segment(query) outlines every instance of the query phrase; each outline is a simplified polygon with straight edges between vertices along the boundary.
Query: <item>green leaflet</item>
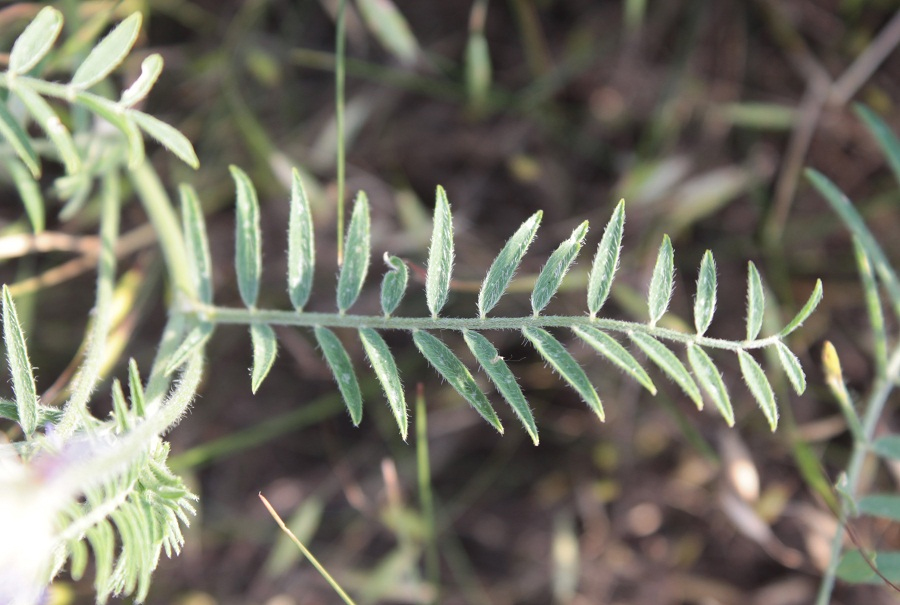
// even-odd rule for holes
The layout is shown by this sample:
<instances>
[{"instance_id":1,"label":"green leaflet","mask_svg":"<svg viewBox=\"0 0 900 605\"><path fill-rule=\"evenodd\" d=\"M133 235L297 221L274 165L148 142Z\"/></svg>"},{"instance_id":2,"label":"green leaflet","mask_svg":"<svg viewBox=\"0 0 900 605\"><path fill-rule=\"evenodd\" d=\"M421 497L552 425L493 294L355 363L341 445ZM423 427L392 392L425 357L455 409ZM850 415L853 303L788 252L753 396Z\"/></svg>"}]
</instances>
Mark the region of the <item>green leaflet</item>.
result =
<instances>
[{"instance_id":1,"label":"green leaflet","mask_svg":"<svg viewBox=\"0 0 900 605\"><path fill-rule=\"evenodd\" d=\"M31 140L21 125L9 111L5 103L0 101L0 134L10 145L17 155L28 168L35 180L41 176L41 162L36 152L31 144Z\"/></svg>"},{"instance_id":2,"label":"green leaflet","mask_svg":"<svg viewBox=\"0 0 900 605\"><path fill-rule=\"evenodd\" d=\"M715 262L711 251L707 250L702 259L697 284L694 309L694 318L697 334L702 336L708 328L713 318L716 306L716 298L717 282Z\"/></svg>"},{"instance_id":3,"label":"green leaflet","mask_svg":"<svg viewBox=\"0 0 900 605\"><path fill-rule=\"evenodd\" d=\"M812 313L822 299L823 293L822 283L819 278L816 282L814 289L804 306L791 321L779 334L780 337L785 337L797 329Z\"/></svg>"},{"instance_id":4,"label":"green leaflet","mask_svg":"<svg viewBox=\"0 0 900 605\"><path fill-rule=\"evenodd\" d=\"M95 95L90 95L79 92L75 101L94 112L119 130L125 137L128 147L129 167L133 168L141 164L145 157L145 150L143 137L135 122L128 118L115 103Z\"/></svg>"},{"instance_id":5,"label":"green leaflet","mask_svg":"<svg viewBox=\"0 0 900 605\"><path fill-rule=\"evenodd\" d=\"M479 316L484 317L495 306L506 290L525 253L533 240L542 217L542 212L538 211L523 223L507 242L490 267L480 289L478 300Z\"/></svg>"},{"instance_id":6,"label":"green leaflet","mask_svg":"<svg viewBox=\"0 0 900 605\"><path fill-rule=\"evenodd\" d=\"M422 330L414 330L413 335L414 342L421 353L451 386L471 404L474 409L500 433L504 432L503 427L486 397L480 389L469 371L449 348L437 338Z\"/></svg>"},{"instance_id":7,"label":"green leaflet","mask_svg":"<svg viewBox=\"0 0 900 605\"><path fill-rule=\"evenodd\" d=\"M199 168L199 161L191 143L180 131L153 116L134 110L128 110L125 114L150 136L161 144L185 163L195 169Z\"/></svg>"},{"instance_id":8,"label":"green leaflet","mask_svg":"<svg viewBox=\"0 0 900 605\"><path fill-rule=\"evenodd\" d=\"M581 248L588 229L588 222L584 221L572 233L568 239L561 243L551 255L538 276L531 297L531 301L533 313L536 317L543 310L558 290L564 277L574 261Z\"/></svg>"},{"instance_id":9,"label":"green leaflet","mask_svg":"<svg viewBox=\"0 0 900 605\"><path fill-rule=\"evenodd\" d=\"M593 327L574 327L573 332L586 343L607 359L630 375L655 396L657 390L651 379L639 363L617 340L605 333Z\"/></svg>"},{"instance_id":10,"label":"green leaflet","mask_svg":"<svg viewBox=\"0 0 900 605\"><path fill-rule=\"evenodd\" d=\"M359 192L356 199L347 231L345 253L343 264L341 268L337 289L337 305L340 312L345 313L356 301L362 288L367 273L370 260L370 221L368 200L364 192Z\"/></svg>"},{"instance_id":11,"label":"green leaflet","mask_svg":"<svg viewBox=\"0 0 900 605\"><path fill-rule=\"evenodd\" d=\"M45 201L40 189L40 185L28 171L23 164L14 158L6 159L5 164L8 170L31 223L33 232L37 234L42 232L45 227Z\"/></svg>"},{"instance_id":12,"label":"green leaflet","mask_svg":"<svg viewBox=\"0 0 900 605\"><path fill-rule=\"evenodd\" d=\"M756 339L760 332L764 317L765 304L764 291L760 275L754 263L749 260L748 265L747 311L747 340L750 341Z\"/></svg>"},{"instance_id":13,"label":"green leaflet","mask_svg":"<svg viewBox=\"0 0 900 605\"><path fill-rule=\"evenodd\" d=\"M878 493L865 495L859 501L857 505L859 513L892 520L896 522L900 520L900 495L887 493Z\"/></svg>"},{"instance_id":14,"label":"green leaflet","mask_svg":"<svg viewBox=\"0 0 900 605\"><path fill-rule=\"evenodd\" d=\"M31 115L50 139L59 153L68 175L78 171L82 165L77 148L69 132L51 106L37 93L13 80L10 84L10 90L16 94Z\"/></svg>"},{"instance_id":15,"label":"green leaflet","mask_svg":"<svg viewBox=\"0 0 900 605\"><path fill-rule=\"evenodd\" d=\"M540 328L526 327L521 331L542 356L580 395L601 421L605 421L605 414L599 397L584 371L558 340L545 330Z\"/></svg>"},{"instance_id":16,"label":"green leaflet","mask_svg":"<svg viewBox=\"0 0 900 605\"><path fill-rule=\"evenodd\" d=\"M203 213L197 196L193 188L186 184L182 184L179 189L181 201L182 223L188 253L187 262L197 288L196 294L199 301L205 304L212 304L213 296L212 273L212 267L209 246Z\"/></svg>"},{"instance_id":17,"label":"green leaflet","mask_svg":"<svg viewBox=\"0 0 900 605\"><path fill-rule=\"evenodd\" d=\"M400 430L401 436L406 442L408 430L407 408L398 370L393 356L384 340L375 330L368 328L363 328L358 331L368 358L382 387Z\"/></svg>"},{"instance_id":18,"label":"green leaflet","mask_svg":"<svg viewBox=\"0 0 900 605\"><path fill-rule=\"evenodd\" d=\"M652 274L648 296L648 302L650 321L651 326L655 325L666 312L672 295L674 272L674 262L672 244L668 235L664 235L659 250L656 263Z\"/></svg>"},{"instance_id":19,"label":"green leaflet","mask_svg":"<svg viewBox=\"0 0 900 605\"><path fill-rule=\"evenodd\" d=\"M6 349L7 360L13 384L17 414L21 428L26 436L31 436L37 428L38 418L38 400L33 372L28 356L25 337L18 319L15 306L8 288L4 283L2 288L3 304L3 336Z\"/></svg>"},{"instance_id":20,"label":"green leaflet","mask_svg":"<svg viewBox=\"0 0 900 605\"><path fill-rule=\"evenodd\" d=\"M310 204L303 187L299 171L295 168L292 172L292 181L288 235L288 289L291 302L295 309L300 312L308 301L312 289L315 263L314 231Z\"/></svg>"},{"instance_id":21,"label":"green leaflet","mask_svg":"<svg viewBox=\"0 0 900 605\"><path fill-rule=\"evenodd\" d=\"M53 46L62 29L63 23L62 14L57 10L49 6L42 9L30 23L16 40L10 53L8 70L12 74L24 74L28 72L42 60Z\"/></svg>"},{"instance_id":22,"label":"green leaflet","mask_svg":"<svg viewBox=\"0 0 900 605\"><path fill-rule=\"evenodd\" d=\"M782 366L793 388L798 395L802 395L806 388L806 379L805 374L799 361L792 351L781 341L775 342L775 348Z\"/></svg>"},{"instance_id":23,"label":"green leaflet","mask_svg":"<svg viewBox=\"0 0 900 605\"><path fill-rule=\"evenodd\" d=\"M686 393L699 409L702 409L703 404L700 392L696 384L690 374L675 354L663 344L650 335L638 332L629 333L630 339L666 374Z\"/></svg>"},{"instance_id":24,"label":"green leaflet","mask_svg":"<svg viewBox=\"0 0 900 605\"><path fill-rule=\"evenodd\" d=\"M463 335L469 348L485 372L498 390L517 415L536 446L539 442L538 433L532 413L527 401L513 373L490 341L479 333L471 330L464 330Z\"/></svg>"},{"instance_id":25,"label":"green leaflet","mask_svg":"<svg viewBox=\"0 0 900 605\"><path fill-rule=\"evenodd\" d=\"M867 552L865 556L857 549L843 551L835 576L844 581L856 584L871 584L876 585L883 584L884 580L881 576L894 583L900 582L900 551L881 551ZM880 577L871 566L876 564Z\"/></svg>"},{"instance_id":26,"label":"green leaflet","mask_svg":"<svg viewBox=\"0 0 900 605\"><path fill-rule=\"evenodd\" d=\"M157 52L146 57L141 64L141 74L132 84L129 88L124 91L120 97L119 104L125 107L131 107L145 98L152 89L161 73L164 63L162 56Z\"/></svg>"},{"instance_id":27,"label":"green leaflet","mask_svg":"<svg viewBox=\"0 0 900 605\"><path fill-rule=\"evenodd\" d=\"M208 341L212 335L214 330L214 324L207 322L200 322L191 328L179 346L171 356L166 366L165 374L170 374L176 370L191 357L196 354L202 354L202 349Z\"/></svg>"},{"instance_id":28,"label":"green leaflet","mask_svg":"<svg viewBox=\"0 0 900 605\"><path fill-rule=\"evenodd\" d=\"M368 28L386 50L392 54L404 65L408 67L414 64L419 54L419 48L416 40L406 20L391 0L357 0L356 4Z\"/></svg>"},{"instance_id":29,"label":"green leaflet","mask_svg":"<svg viewBox=\"0 0 900 605\"><path fill-rule=\"evenodd\" d=\"M244 171L233 165L229 168L236 187L236 228L235 239L236 245L235 266L240 294L245 305L250 308L255 307L258 295L261 270L261 236L259 206L256 191L251 181Z\"/></svg>"},{"instance_id":30,"label":"green leaflet","mask_svg":"<svg viewBox=\"0 0 900 605\"><path fill-rule=\"evenodd\" d=\"M452 215L444 187L438 186L436 192L436 199L433 223L433 229L427 265L426 286L426 298L428 308L433 318L437 317L445 304L449 294L454 254Z\"/></svg>"},{"instance_id":31,"label":"green leaflet","mask_svg":"<svg viewBox=\"0 0 900 605\"><path fill-rule=\"evenodd\" d=\"M129 359L129 393L132 409L136 416L141 418L145 416L145 401L144 392L138 367L134 359Z\"/></svg>"},{"instance_id":32,"label":"green leaflet","mask_svg":"<svg viewBox=\"0 0 900 605\"><path fill-rule=\"evenodd\" d=\"M889 435L876 439L872 444L872 451L882 457L900 461L900 435L895 434L893 435Z\"/></svg>"},{"instance_id":33,"label":"green leaflet","mask_svg":"<svg viewBox=\"0 0 900 605\"><path fill-rule=\"evenodd\" d=\"M394 312L404 296L408 281L408 269L405 262L401 259L395 256L391 256L385 253L384 259L390 270L385 274L382 282L381 295L381 302L382 310L387 318Z\"/></svg>"},{"instance_id":34,"label":"green leaflet","mask_svg":"<svg viewBox=\"0 0 900 605\"><path fill-rule=\"evenodd\" d=\"M39 404L37 412L37 425L58 424L64 414L61 409L44 406ZM18 423L19 421L17 406L15 402L0 399L0 418L4 418Z\"/></svg>"},{"instance_id":35,"label":"green leaflet","mask_svg":"<svg viewBox=\"0 0 900 605\"><path fill-rule=\"evenodd\" d=\"M361 392L352 363L346 350L336 335L330 329L317 325L314 329L317 341L330 368L350 414L351 420L356 427L361 423L363 409Z\"/></svg>"},{"instance_id":36,"label":"green leaflet","mask_svg":"<svg viewBox=\"0 0 900 605\"><path fill-rule=\"evenodd\" d=\"M70 82L72 86L83 89L89 88L106 77L110 73L122 62L129 53L136 41L141 27L142 17L140 13L134 13L120 23L93 48L86 58L77 69Z\"/></svg>"},{"instance_id":37,"label":"green leaflet","mask_svg":"<svg viewBox=\"0 0 900 605\"><path fill-rule=\"evenodd\" d=\"M864 123L868 129L876 139L886 158L899 184L900 182L900 141L883 120L874 112L863 104L854 104L853 108L855 112Z\"/></svg>"},{"instance_id":38,"label":"green leaflet","mask_svg":"<svg viewBox=\"0 0 900 605\"><path fill-rule=\"evenodd\" d=\"M253 362L251 382L251 390L254 395L273 366L277 353L277 338L272 328L265 324L251 324L250 330L253 354Z\"/></svg>"},{"instance_id":39,"label":"green leaflet","mask_svg":"<svg viewBox=\"0 0 900 605\"><path fill-rule=\"evenodd\" d=\"M590 316L594 318L608 297L615 274L618 267L624 228L624 200L620 200L605 230L596 252L589 277L587 300Z\"/></svg>"},{"instance_id":40,"label":"green leaflet","mask_svg":"<svg viewBox=\"0 0 900 605\"><path fill-rule=\"evenodd\" d=\"M114 379L112 388L113 412L115 420L117 433L120 434L129 430L130 426L128 408L122 388L119 379Z\"/></svg>"},{"instance_id":41,"label":"green leaflet","mask_svg":"<svg viewBox=\"0 0 900 605\"><path fill-rule=\"evenodd\" d=\"M735 421L733 409L728 392L718 369L707 353L697 345L689 344L687 348L688 359L696 377L703 389L714 404L729 426L733 426Z\"/></svg>"},{"instance_id":42,"label":"green leaflet","mask_svg":"<svg viewBox=\"0 0 900 605\"><path fill-rule=\"evenodd\" d=\"M759 404L770 425L772 431L776 430L778 422L778 411L773 391L768 379L760 365L750 354L743 350L738 350L738 356L743 376L751 393Z\"/></svg>"}]
</instances>

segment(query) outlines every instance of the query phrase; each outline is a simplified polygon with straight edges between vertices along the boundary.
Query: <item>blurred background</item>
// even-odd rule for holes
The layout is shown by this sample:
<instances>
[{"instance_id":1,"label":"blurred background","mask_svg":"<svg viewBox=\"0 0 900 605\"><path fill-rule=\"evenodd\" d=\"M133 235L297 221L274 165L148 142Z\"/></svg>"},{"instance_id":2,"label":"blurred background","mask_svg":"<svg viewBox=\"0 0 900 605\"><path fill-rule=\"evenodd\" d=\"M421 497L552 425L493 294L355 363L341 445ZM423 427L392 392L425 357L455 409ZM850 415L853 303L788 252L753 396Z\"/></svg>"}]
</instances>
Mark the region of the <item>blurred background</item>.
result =
<instances>
[{"instance_id":1,"label":"blurred background","mask_svg":"<svg viewBox=\"0 0 900 605\"><path fill-rule=\"evenodd\" d=\"M824 172L854 199L891 258L900 258L898 191L873 140L852 111L852 102L863 102L899 130L900 56L897 0L545 0L347 2L346 121L348 198L365 189L373 207L373 271L355 312L380 314L377 288L385 250L424 268L436 184L446 187L456 220L457 260L447 316L474 316L478 286L490 262L521 221L543 208L543 225L497 315L529 315L528 284L560 241L583 219L593 225L578 265L547 313L583 315L586 271L603 229L620 197L627 201L623 264L604 313L618 319L646 320L646 289L662 233L669 233L675 246L676 284L669 327L690 319L697 271L704 250L713 249L718 264L719 304L709 335L737 339L743 336L747 261L755 261L767 285L768 334L786 324L822 277L825 301L789 342L808 372L810 389L798 398L773 364L771 373L783 418L773 434L741 380L736 358L717 356L735 403L736 428L731 431L714 411L699 412L674 384L655 372L656 398L580 344L570 344L604 401L608 420L602 424L515 333L490 334L526 389L542 439L536 448L495 393L490 395L508 429L501 438L425 364L407 334L389 334L411 404L418 390L425 402L441 577L438 602L452 604L796 604L812 602L837 519L828 498L853 444L819 370L822 341L835 343L851 393L866 393L872 380L871 343L850 237L802 175L807 165ZM173 464L202 498L182 556L161 562L148 603L297 605L338 602L334 592L283 538L256 495L262 491L321 562L360 603L424 603L436 596L424 573L428 552L417 484L415 434L404 444L356 341L348 339L367 402L362 426L354 429L309 330L281 329L276 367L255 397L250 395L250 343L246 330L222 327L210 343L206 382L190 416L171 435ZM240 305L233 269L234 195L227 165L242 165L258 186L262 210L265 282L259 307L289 308L284 285L290 167L301 168L316 214L317 276L310 311L333 311L336 264L335 0L146 0L118 2L120 13L146 12L140 50L162 53L167 67L144 109L181 129L194 143L203 166L195 173L162 151L153 157L173 191L182 180L196 187L208 215L218 305ZM87 313L92 299L73 300L69 288L47 288L38 299L54 341L35 343L43 381L63 373L83 327L57 309ZM151 361L163 321L159 287L132 303L126 349L143 367ZM853 522L853 538L868 548L899 546L897 525L864 520ZM892 603L893 593L878 586L837 588L834 603ZM151 247L132 259L136 278L159 285L160 270ZM420 275L396 315L427 314ZM90 584L59 581L74 603L92 602ZM873 465L865 485L895 490L892 476ZM109 2L61 2L85 20ZM126 227L145 222L138 204L126 209ZM91 274L71 278L91 292ZM442 336L454 349L464 345L454 334ZM141 51L125 64L138 74Z\"/></svg>"}]
</instances>

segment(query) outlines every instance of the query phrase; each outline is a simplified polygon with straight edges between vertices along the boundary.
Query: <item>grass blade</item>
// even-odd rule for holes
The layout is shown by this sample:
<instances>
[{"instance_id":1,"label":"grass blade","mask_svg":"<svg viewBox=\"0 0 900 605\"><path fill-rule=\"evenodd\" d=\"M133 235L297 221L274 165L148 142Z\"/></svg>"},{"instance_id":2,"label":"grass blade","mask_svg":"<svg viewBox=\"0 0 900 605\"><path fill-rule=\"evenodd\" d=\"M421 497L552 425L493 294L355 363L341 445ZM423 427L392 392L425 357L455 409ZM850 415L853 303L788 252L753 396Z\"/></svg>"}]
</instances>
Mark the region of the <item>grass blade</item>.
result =
<instances>
[{"instance_id":1,"label":"grass blade","mask_svg":"<svg viewBox=\"0 0 900 605\"><path fill-rule=\"evenodd\" d=\"M243 303L249 308L255 307L258 298L261 268L261 235L259 205L256 191L247 173L232 164L229 168L236 187L236 232L235 236L236 246L235 266L239 290Z\"/></svg>"},{"instance_id":2,"label":"grass blade","mask_svg":"<svg viewBox=\"0 0 900 605\"><path fill-rule=\"evenodd\" d=\"M463 330L463 336L469 348L494 385L514 411L536 445L539 443L537 428L529 405L511 370L490 341L479 333L469 330Z\"/></svg>"},{"instance_id":3,"label":"grass blade","mask_svg":"<svg viewBox=\"0 0 900 605\"><path fill-rule=\"evenodd\" d=\"M152 116L136 110L128 110L126 115L150 136L165 147L185 163L195 169L199 168L199 160L189 139L175 128Z\"/></svg>"},{"instance_id":4,"label":"grass blade","mask_svg":"<svg viewBox=\"0 0 900 605\"><path fill-rule=\"evenodd\" d=\"M452 351L440 340L427 332L422 330L414 330L413 335L413 340L420 352L451 386L472 405L474 409L502 435L504 430L495 412L489 402L476 383L470 372Z\"/></svg>"},{"instance_id":5,"label":"grass blade","mask_svg":"<svg viewBox=\"0 0 900 605\"><path fill-rule=\"evenodd\" d=\"M292 181L288 235L288 287L291 303L298 312L302 310L308 301L312 289L315 263L314 229L310 204L302 184L299 171L295 168L292 173Z\"/></svg>"},{"instance_id":6,"label":"grass blade","mask_svg":"<svg viewBox=\"0 0 900 605\"><path fill-rule=\"evenodd\" d=\"M483 282L479 293L478 302L479 315L483 318L498 302L507 288L524 255L534 238L542 217L542 212L538 211L523 223L508 241L493 262Z\"/></svg>"},{"instance_id":7,"label":"grass blade","mask_svg":"<svg viewBox=\"0 0 900 605\"><path fill-rule=\"evenodd\" d=\"M188 252L187 263L197 289L196 295L199 301L205 304L212 304L213 296L212 273L212 266L208 238L203 214L199 200L193 188L183 183L179 189L181 200L182 223Z\"/></svg>"},{"instance_id":8,"label":"grass blade","mask_svg":"<svg viewBox=\"0 0 900 605\"><path fill-rule=\"evenodd\" d=\"M674 256L671 241L668 235L664 235L663 240L660 246L656 263L651 279L648 296L648 305L651 325L655 325L667 310L673 292L674 264Z\"/></svg>"},{"instance_id":9,"label":"grass blade","mask_svg":"<svg viewBox=\"0 0 900 605\"><path fill-rule=\"evenodd\" d=\"M41 176L41 165L40 160L32 145L29 137L24 129L21 125L9 111L5 103L0 102L0 134L10 145L17 155L28 168L34 178L37 179Z\"/></svg>"},{"instance_id":10,"label":"grass blade","mask_svg":"<svg viewBox=\"0 0 900 605\"><path fill-rule=\"evenodd\" d=\"M735 421L733 409L728 392L718 369L707 353L701 348L694 344L689 344L687 348L687 354L689 362L699 383L707 395L714 404L729 426L734 426Z\"/></svg>"},{"instance_id":11,"label":"grass blade","mask_svg":"<svg viewBox=\"0 0 900 605\"><path fill-rule=\"evenodd\" d=\"M408 282L408 269L405 262L401 259L395 256L391 256L385 253L384 259L390 270L385 274L382 282L381 297L381 302L382 310L387 318L394 312L404 296Z\"/></svg>"},{"instance_id":12,"label":"grass blade","mask_svg":"<svg viewBox=\"0 0 900 605\"><path fill-rule=\"evenodd\" d=\"M25 74L41 61L51 49L61 31L63 24L62 14L57 10L51 7L45 7L35 17L16 40L10 53L8 67L10 74Z\"/></svg>"},{"instance_id":13,"label":"grass blade","mask_svg":"<svg viewBox=\"0 0 900 605\"><path fill-rule=\"evenodd\" d=\"M883 379L887 378L888 353L884 314L881 298L870 259L858 238L853 236L855 257L865 299L867 312L872 333L872 346L876 372L876 377Z\"/></svg>"},{"instance_id":14,"label":"grass blade","mask_svg":"<svg viewBox=\"0 0 900 605\"><path fill-rule=\"evenodd\" d=\"M564 277L573 263L583 244L588 228L588 224L586 220L574 230L568 239L561 243L551 255L538 276L531 297L533 313L536 317L543 310L558 290Z\"/></svg>"},{"instance_id":15,"label":"grass blade","mask_svg":"<svg viewBox=\"0 0 900 605\"><path fill-rule=\"evenodd\" d=\"M575 334L594 349L601 355L627 373L654 395L657 393L657 389L646 372L640 364L617 340L605 333L595 328L587 326L572 328Z\"/></svg>"},{"instance_id":16,"label":"grass blade","mask_svg":"<svg viewBox=\"0 0 900 605\"><path fill-rule=\"evenodd\" d=\"M797 329L812 313L821 301L823 294L822 282L819 278L816 283L814 289L809 298L804 306L791 321L779 334L780 337L785 337Z\"/></svg>"},{"instance_id":17,"label":"grass blade","mask_svg":"<svg viewBox=\"0 0 900 605\"><path fill-rule=\"evenodd\" d=\"M16 309L11 295L7 286L3 285L2 289L3 301L3 335L10 374L13 384L17 414L21 428L26 436L32 435L37 428L38 418L38 400L32 367L29 360L24 333L18 319Z\"/></svg>"},{"instance_id":18,"label":"grass blade","mask_svg":"<svg viewBox=\"0 0 900 605\"><path fill-rule=\"evenodd\" d=\"M776 431L779 413L772 388L763 370L759 364L750 354L743 350L739 350L738 354L741 370L744 378L750 391L760 406L769 423L771 430Z\"/></svg>"},{"instance_id":19,"label":"grass blade","mask_svg":"<svg viewBox=\"0 0 900 605\"><path fill-rule=\"evenodd\" d=\"M265 324L259 324L253 323L250 327L253 355L253 365L251 377L251 391L255 394L270 371L274 363L277 353L277 339L275 333L271 327Z\"/></svg>"},{"instance_id":20,"label":"grass blade","mask_svg":"<svg viewBox=\"0 0 900 605\"><path fill-rule=\"evenodd\" d=\"M576 390L601 421L605 421L605 415L600 398L584 371L577 362L554 336L542 328L525 327L521 331L542 356L560 376Z\"/></svg>"},{"instance_id":21,"label":"grass blade","mask_svg":"<svg viewBox=\"0 0 900 605\"><path fill-rule=\"evenodd\" d=\"M339 311L343 314L355 303L363 286L370 262L370 221L368 199L362 190L357 196L351 216L350 224L347 230L346 244L344 260L340 273L337 290L337 304Z\"/></svg>"},{"instance_id":22,"label":"grass blade","mask_svg":"<svg viewBox=\"0 0 900 605\"><path fill-rule=\"evenodd\" d=\"M900 182L900 141L884 121L874 112L863 104L854 104L853 108L855 112L864 123L867 128L876 139L886 158L899 184Z\"/></svg>"},{"instance_id":23,"label":"grass blade","mask_svg":"<svg viewBox=\"0 0 900 605\"><path fill-rule=\"evenodd\" d=\"M414 64L419 53L418 44L406 20L391 0L357 0L357 6L367 26L381 45L406 67Z\"/></svg>"},{"instance_id":24,"label":"grass blade","mask_svg":"<svg viewBox=\"0 0 900 605\"><path fill-rule=\"evenodd\" d=\"M750 341L756 339L760 332L763 323L765 308L765 298L764 291L760 275L754 263L751 260L748 264L747 309L747 340Z\"/></svg>"},{"instance_id":25,"label":"grass blade","mask_svg":"<svg viewBox=\"0 0 900 605\"><path fill-rule=\"evenodd\" d=\"M470 31L468 38L465 53L465 66L466 88L470 106L477 111L482 111L485 107L489 98L492 76L492 69L489 50L486 38L482 31Z\"/></svg>"},{"instance_id":26,"label":"grass blade","mask_svg":"<svg viewBox=\"0 0 900 605\"><path fill-rule=\"evenodd\" d=\"M438 186L436 193L436 200L433 223L433 230L427 265L426 286L426 297L428 308L433 318L437 317L446 302L449 293L454 253L452 215L444 187Z\"/></svg>"},{"instance_id":27,"label":"grass blade","mask_svg":"<svg viewBox=\"0 0 900 605\"><path fill-rule=\"evenodd\" d=\"M119 104L125 107L131 107L145 98L153 88L163 68L164 64L162 55L155 53L148 56L142 61L141 68L141 74L132 84L129 88L124 91L120 97Z\"/></svg>"},{"instance_id":28,"label":"grass blade","mask_svg":"<svg viewBox=\"0 0 900 605\"><path fill-rule=\"evenodd\" d=\"M349 356L343 345L336 335L330 329L317 325L314 329L316 338L334 377L351 417L354 426L358 426L361 422L363 409L361 393L357 378Z\"/></svg>"},{"instance_id":29,"label":"grass blade","mask_svg":"<svg viewBox=\"0 0 900 605\"><path fill-rule=\"evenodd\" d=\"M781 364L794 390L798 395L802 395L806 388L806 376L798 359L790 349L782 341L776 341L775 347Z\"/></svg>"},{"instance_id":30,"label":"grass blade","mask_svg":"<svg viewBox=\"0 0 900 605\"><path fill-rule=\"evenodd\" d=\"M42 97L32 90L13 81L10 85L11 89L22 102L28 111L53 143L58 152L68 174L77 173L81 166L81 160L76 146L67 128L63 125L58 116L52 108Z\"/></svg>"},{"instance_id":31,"label":"grass blade","mask_svg":"<svg viewBox=\"0 0 900 605\"><path fill-rule=\"evenodd\" d=\"M624 200L620 200L605 230L596 252L589 277L587 302L590 316L594 318L608 297L619 263L624 227Z\"/></svg>"},{"instance_id":32,"label":"grass blade","mask_svg":"<svg viewBox=\"0 0 900 605\"><path fill-rule=\"evenodd\" d=\"M715 313L717 284L716 265L711 251L707 250L702 259L697 284L697 288L694 309L694 317L696 330L698 335L703 335L709 327Z\"/></svg>"},{"instance_id":33,"label":"grass blade","mask_svg":"<svg viewBox=\"0 0 900 605\"><path fill-rule=\"evenodd\" d=\"M367 357L377 376L399 427L402 439L406 442L408 430L407 408L398 370L395 360L383 338L375 330L368 328L363 328L359 332Z\"/></svg>"},{"instance_id":34,"label":"grass blade","mask_svg":"<svg viewBox=\"0 0 900 605\"><path fill-rule=\"evenodd\" d=\"M699 390L694 380L683 364L674 353L658 340L647 334L635 332L629 335L630 339L667 375L681 388L696 405L701 410L704 404Z\"/></svg>"},{"instance_id":35,"label":"grass blade","mask_svg":"<svg viewBox=\"0 0 900 605\"><path fill-rule=\"evenodd\" d=\"M136 41L141 27L142 19L141 13L136 12L131 15L121 22L91 50L87 57L76 70L71 80L70 84L76 88L87 89L102 80L118 66L130 52Z\"/></svg>"}]
</instances>

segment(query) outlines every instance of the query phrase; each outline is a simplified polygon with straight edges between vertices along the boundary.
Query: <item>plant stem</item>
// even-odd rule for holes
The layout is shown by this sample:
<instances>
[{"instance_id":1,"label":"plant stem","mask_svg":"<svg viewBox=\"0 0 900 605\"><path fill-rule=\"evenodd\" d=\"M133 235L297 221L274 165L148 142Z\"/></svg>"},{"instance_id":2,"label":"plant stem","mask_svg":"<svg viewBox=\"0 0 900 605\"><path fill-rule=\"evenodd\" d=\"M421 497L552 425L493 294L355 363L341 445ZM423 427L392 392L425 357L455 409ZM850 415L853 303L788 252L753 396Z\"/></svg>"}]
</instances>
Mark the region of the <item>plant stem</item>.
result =
<instances>
[{"instance_id":1,"label":"plant stem","mask_svg":"<svg viewBox=\"0 0 900 605\"><path fill-rule=\"evenodd\" d=\"M345 95L344 86L345 82L346 10L346 0L340 0L337 15L336 46L335 86L335 113L337 137L336 147L337 191L337 264L341 267L343 260L343 238L345 183L345 131L344 117Z\"/></svg>"},{"instance_id":2,"label":"plant stem","mask_svg":"<svg viewBox=\"0 0 900 605\"><path fill-rule=\"evenodd\" d=\"M430 461L427 431L427 414L422 383L418 384L416 403L416 442L419 497L422 515L424 519L426 531L425 539L426 543L426 575L435 592L431 602L437 603L439 598L440 570L439 555L437 545L435 525L435 516L430 467Z\"/></svg>"}]
</instances>

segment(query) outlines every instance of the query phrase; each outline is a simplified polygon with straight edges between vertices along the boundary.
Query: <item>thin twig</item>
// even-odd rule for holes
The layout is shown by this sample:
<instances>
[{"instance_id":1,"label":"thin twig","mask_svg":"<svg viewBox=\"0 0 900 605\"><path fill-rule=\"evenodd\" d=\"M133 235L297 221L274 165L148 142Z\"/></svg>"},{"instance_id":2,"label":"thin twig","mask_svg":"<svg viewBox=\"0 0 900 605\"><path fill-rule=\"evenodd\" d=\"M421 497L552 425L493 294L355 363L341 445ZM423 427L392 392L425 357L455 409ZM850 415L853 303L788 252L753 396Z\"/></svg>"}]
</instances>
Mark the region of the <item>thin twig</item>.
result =
<instances>
[{"instance_id":1,"label":"thin twig","mask_svg":"<svg viewBox=\"0 0 900 605\"><path fill-rule=\"evenodd\" d=\"M832 85L828 100L830 105L839 106L845 105L870 78L881 64L900 43L900 11L898 11L865 50L844 72Z\"/></svg>"}]
</instances>

